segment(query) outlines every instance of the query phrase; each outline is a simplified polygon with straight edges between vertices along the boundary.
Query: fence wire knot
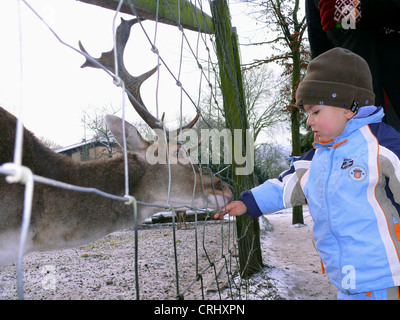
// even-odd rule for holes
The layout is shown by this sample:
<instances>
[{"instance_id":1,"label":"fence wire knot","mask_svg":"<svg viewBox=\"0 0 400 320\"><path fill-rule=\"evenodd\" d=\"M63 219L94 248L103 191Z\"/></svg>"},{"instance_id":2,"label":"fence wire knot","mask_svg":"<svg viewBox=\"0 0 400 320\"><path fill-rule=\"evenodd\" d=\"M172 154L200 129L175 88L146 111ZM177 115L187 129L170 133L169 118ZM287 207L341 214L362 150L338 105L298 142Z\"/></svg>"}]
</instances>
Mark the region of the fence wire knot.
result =
<instances>
[{"instance_id":1,"label":"fence wire knot","mask_svg":"<svg viewBox=\"0 0 400 320\"><path fill-rule=\"evenodd\" d=\"M117 76L114 76L113 79L114 86L115 84L117 87L121 87L123 82L121 78Z\"/></svg>"},{"instance_id":2,"label":"fence wire knot","mask_svg":"<svg viewBox=\"0 0 400 320\"><path fill-rule=\"evenodd\" d=\"M17 183L26 184L28 180L32 175L32 173L30 169L21 165L20 165L13 163L6 163L1 166L5 169L14 172L11 174L6 176L6 181L11 184L12 183Z\"/></svg>"},{"instance_id":3,"label":"fence wire knot","mask_svg":"<svg viewBox=\"0 0 400 320\"><path fill-rule=\"evenodd\" d=\"M151 51L156 54L159 55L159 51L157 47L153 45L152 46Z\"/></svg>"},{"instance_id":4,"label":"fence wire knot","mask_svg":"<svg viewBox=\"0 0 400 320\"><path fill-rule=\"evenodd\" d=\"M133 196L129 195L124 195L124 199L125 198L127 199L125 203L125 205L132 205L134 203L135 199Z\"/></svg>"}]
</instances>

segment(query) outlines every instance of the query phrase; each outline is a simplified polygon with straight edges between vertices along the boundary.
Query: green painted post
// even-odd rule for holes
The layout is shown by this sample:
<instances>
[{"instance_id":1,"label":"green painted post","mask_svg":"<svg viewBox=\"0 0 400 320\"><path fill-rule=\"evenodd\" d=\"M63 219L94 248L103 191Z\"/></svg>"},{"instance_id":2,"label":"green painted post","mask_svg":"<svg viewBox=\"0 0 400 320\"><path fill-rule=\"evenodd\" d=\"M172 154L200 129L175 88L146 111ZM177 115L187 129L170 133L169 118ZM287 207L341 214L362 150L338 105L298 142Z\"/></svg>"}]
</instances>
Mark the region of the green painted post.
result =
<instances>
[{"instance_id":1,"label":"green painted post","mask_svg":"<svg viewBox=\"0 0 400 320\"><path fill-rule=\"evenodd\" d=\"M215 38L218 58L222 92L224 103L224 108L227 128L233 132L234 129L241 129L242 133L242 141L246 142L246 129L249 129L247 118L240 64L240 57L236 31L232 31L230 16L228 6L226 0L216 0L211 2L211 9L214 22ZM242 277L247 278L253 274L260 271L263 265L262 261L260 239L260 229L258 220L246 215L237 217L236 223L238 236L239 256L240 272ZM233 164L232 164L235 193L236 197L243 191L254 187L254 177L252 173L245 175L241 174L237 174L236 169L241 167L235 161L235 157L233 157ZM243 143L239 152L244 155L246 155L247 146ZM232 154L235 155L234 147L238 147L236 143L233 143L232 149ZM247 153L247 157L251 156Z\"/></svg>"},{"instance_id":2,"label":"green painted post","mask_svg":"<svg viewBox=\"0 0 400 320\"><path fill-rule=\"evenodd\" d=\"M214 28L212 18L203 12L187 0L169 0L167 1L161 0L157 10L157 1L149 0L132 0L133 6L137 12L140 19L156 20L158 10L158 21L166 24L177 25L177 21L180 21L180 25L184 28L195 31L198 31L210 34L214 34ZM107 8L115 11L119 4L119 0L77 0L82 2ZM133 15L132 9L128 1L124 1L120 9L120 12Z\"/></svg>"}]
</instances>

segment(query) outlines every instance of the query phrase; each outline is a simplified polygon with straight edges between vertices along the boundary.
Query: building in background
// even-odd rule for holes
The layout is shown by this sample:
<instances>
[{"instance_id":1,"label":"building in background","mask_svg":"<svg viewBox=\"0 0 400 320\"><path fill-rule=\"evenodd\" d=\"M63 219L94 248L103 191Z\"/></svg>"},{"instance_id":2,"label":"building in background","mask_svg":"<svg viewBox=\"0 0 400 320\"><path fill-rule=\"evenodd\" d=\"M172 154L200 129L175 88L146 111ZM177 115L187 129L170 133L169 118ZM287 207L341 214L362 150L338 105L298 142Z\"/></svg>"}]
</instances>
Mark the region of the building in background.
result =
<instances>
[{"instance_id":1,"label":"building in background","mask_svg":"<svg viewBox=\"0 0 400 320\"><path fill-rule=\"evenodd\" d=\"M117 154L121 154L122 152L120 148L116 142L108 141L105 139L91 139L93 140L84 141L69 146L56 149L55 152L67 155L73 159L77 161L85 161L111 158Z\"/></svg>"}]
</instances>

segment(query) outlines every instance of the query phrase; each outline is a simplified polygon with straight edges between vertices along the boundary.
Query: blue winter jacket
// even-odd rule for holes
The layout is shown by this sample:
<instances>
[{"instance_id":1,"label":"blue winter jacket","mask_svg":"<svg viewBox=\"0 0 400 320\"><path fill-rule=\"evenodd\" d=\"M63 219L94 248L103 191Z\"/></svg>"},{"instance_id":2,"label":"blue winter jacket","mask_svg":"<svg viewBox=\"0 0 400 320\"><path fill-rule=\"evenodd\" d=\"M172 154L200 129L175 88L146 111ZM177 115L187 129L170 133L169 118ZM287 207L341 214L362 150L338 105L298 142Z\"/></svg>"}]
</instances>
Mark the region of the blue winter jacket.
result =
<instances>
[{"instance_id":1,"label":"blue winter jacket","mask_svg":"<svg viewBox=\"0 0 400 320\"><path fill-rule=\"evenodd\" d=\"M293 163L292 167L277 179L268 180L263 184L243 193L240 198L247 206L249 215L255 217L294 206L308 204L311 215L314 221L314 234L315 242L326 272L332 282L338 289L348 293L361 293L400 285L400 242L395 230L399 227L400 197L400 134L381 121L384 114L382 108L367 106L360 109L357 115L348 122L342 134L329 143L316 143L313 149Z\"/></svg>"}]
</instances>

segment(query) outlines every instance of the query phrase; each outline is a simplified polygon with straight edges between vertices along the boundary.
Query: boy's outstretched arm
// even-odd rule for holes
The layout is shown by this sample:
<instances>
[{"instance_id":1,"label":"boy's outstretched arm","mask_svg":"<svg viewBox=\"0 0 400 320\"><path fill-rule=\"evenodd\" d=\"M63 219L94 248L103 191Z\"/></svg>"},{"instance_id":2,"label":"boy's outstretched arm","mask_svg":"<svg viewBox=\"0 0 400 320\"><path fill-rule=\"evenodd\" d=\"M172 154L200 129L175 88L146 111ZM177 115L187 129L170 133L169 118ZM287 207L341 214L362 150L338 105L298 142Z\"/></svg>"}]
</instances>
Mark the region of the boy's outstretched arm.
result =
<instances>
[{"instance_id":1,"label":"boy's outstretched arm","mask_svg":"<svg viewBox=\"0 0 400 320\"><path fill-rule=\"evenodd\" d=\"M314 148L301 157L295 160L290 168L282 173L278 178L266 180L263 184L248 190L243 191L237 201L233 201L229 203L214 215L214 219L222 219L224 215L228 213L232 216L237 216L245 214L252 216L253 218L257 218L263 214L274 212L297 205L302 205L307 203L306 199L300 186L298 175L303 174L309 167L315 152ZM287 180L291 182L290 188L285 188ZM314 136L315 141L319 140L319 135Z\"/></svg>"}]
</instances>

